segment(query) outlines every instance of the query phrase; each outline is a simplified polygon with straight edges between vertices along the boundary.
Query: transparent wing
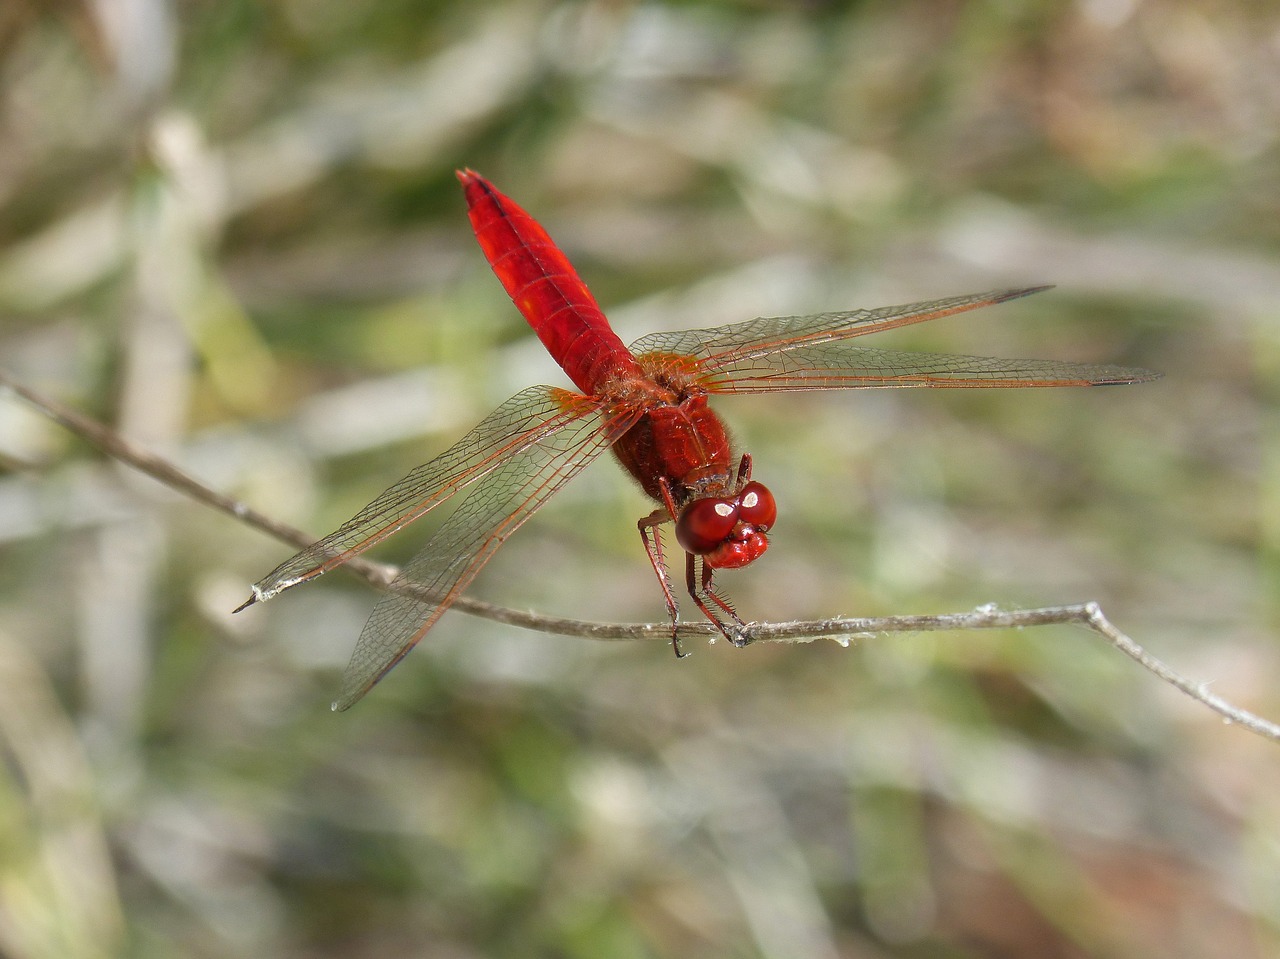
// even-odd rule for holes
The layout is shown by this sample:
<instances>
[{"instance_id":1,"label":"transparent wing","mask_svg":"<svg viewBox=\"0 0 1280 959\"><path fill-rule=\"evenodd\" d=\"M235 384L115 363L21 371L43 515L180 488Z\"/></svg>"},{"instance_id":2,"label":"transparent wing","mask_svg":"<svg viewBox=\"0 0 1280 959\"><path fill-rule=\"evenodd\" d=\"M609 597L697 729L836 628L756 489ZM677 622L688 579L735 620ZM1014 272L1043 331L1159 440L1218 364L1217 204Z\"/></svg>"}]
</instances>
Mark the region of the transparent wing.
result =
<instances>
[{"instance_id":1,"label":"transparent wing","mask_svg":"<svg viewBox=\"0 0 1280 959\"><path fill-rule=\"evenodd\" d=\"M905 305L800 316L762 317L714 329L679 331L646 335L629 346L633 354L668 353L695 357L709 373L747 360L818 344L836 341L930 320L995 304L1046 290L1048 285L1026 288L985 292Z\"/></svg>"},{"instance_id":2,"label":"transparent wing","mask_svg":"<svg viewBox=\"0 0 1280 959\"><path fill-rule=\"evenodd\" d=\"M1159 375L1145 370L1106 365L903 352L855 347L848 341L854 337L991 305L1046 289L1037 287L983 293L894 307L807 316L761 318L718 329L655 334L641 338L630 347L636 354L650 354L650 363L668 363L694 375L709 391L723 393L890 387L1035 387L1122 384L1154 379Z\"/></svg>"},{"instance_id":3,"label":"transparent wing","mask_svg":"<svg viewBox=\"0 0 1280 959\"><path fill-rule=\"evenodd\" d=\"M848 343L836 342L803 347L783 352L753 356L723 365L698 377L700 382L712 392L729 393L904 387L942 387L961 388L1086 386L1136 383L1157 378L1159 374L1139 369L1044 360L1013 359L892 351L855 347Z\"/></svg>"},{"instance_id":4,"label":"transparent wing","mask_svg":"<svg viewBox=\"0 0 1280 959\"><path fill-rule=\"evenodd\" d=\"M587 398L548 386L529 388L507 400L450 449L408 474L332 533L290 558L253 586L250 602L263 601L290 587L313 578L349 560L409 524L472 483L490 474L512 456L553 439L558 433L590 416L599 407Z\"/></svg>"},{"instance_id":5,"label":"transparent wing","mask_svg":"<svg viewBox=\"0 0 1280 959\"><path fill-rule=\"evenodd\" d=\"M562 425L560 429L514 451L478 480L456 511L432 537L376 605L358 640L333 709L344 710L356 702L416 645L498 549L541 505L631 426L639 413L623 416L580 416Z\"/></svg>"}]
</instances>

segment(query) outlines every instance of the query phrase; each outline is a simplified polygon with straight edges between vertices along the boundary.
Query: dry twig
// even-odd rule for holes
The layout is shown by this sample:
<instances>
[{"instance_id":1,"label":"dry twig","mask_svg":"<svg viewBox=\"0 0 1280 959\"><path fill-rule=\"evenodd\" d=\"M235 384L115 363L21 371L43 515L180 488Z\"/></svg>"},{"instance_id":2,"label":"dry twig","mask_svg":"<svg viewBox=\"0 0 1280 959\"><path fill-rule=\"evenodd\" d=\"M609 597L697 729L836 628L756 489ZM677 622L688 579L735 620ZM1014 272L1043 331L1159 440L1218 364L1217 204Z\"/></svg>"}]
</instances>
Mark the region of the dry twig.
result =
<instances>
[{"instance_id":1,"label":"dry twig","mask_svg":"<svg viewBox=\"0 0 1280 959\"><path fill-rule=\"evenodd\" d=\"M849 618L746 625L745 634L749 642L804 642L827 637L847 645L849 639L891 633L1027 627L1057 624L1082 624L1149 671L1231 722L1272 740L1280 742L1280 726L1209 692L1206 685L1188 679L1151 654L1110 622L1096 602L1021 610L1001 610L990 604L964 613ZM256 511L237 500L212 490L168 461L138 447L107 426L23 385L0 369L0 386L19 396L46 415L114 459L127 464L162 483L299 549L309 546L314 539L303 532ZM596 623L551 617L506 608L464 596L455 601L452 608L500 622L544 632L606 641L671 640L670 623ZM381 590L388 589L398 572L395 567L356 557L341 567ZM719 634L710 623L681 623L679 633L682 638L715 637Z\"/></svg>"}]
</instances>

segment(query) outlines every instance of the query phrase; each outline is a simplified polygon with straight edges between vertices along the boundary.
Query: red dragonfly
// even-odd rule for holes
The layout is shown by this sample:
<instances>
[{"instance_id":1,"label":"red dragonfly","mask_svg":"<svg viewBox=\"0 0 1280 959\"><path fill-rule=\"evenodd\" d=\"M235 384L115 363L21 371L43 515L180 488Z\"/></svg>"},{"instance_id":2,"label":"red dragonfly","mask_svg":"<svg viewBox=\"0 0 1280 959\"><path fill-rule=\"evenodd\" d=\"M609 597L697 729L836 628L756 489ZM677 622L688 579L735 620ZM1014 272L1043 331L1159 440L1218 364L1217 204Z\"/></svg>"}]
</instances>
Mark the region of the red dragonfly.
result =
<instances>
[{"instance_id":1,"label":"red dragonfly","mask_svg":"<svg viewBox=\"0 0 1280 959\"><path fill-rule=\"evenodd\" d=\"M354 650L334 709L351 707L422 639L503 543L567 482L608 449L659 506L637 526L664 595L677 654L678 607L659 532L670 521L685 559L685 588L697 608L735 645L745 645L744 623L713 581L714 570L744 567L764 554L777 511L773 494L753 477L751 457L733 452L724 424L707 403L711 394L891 387L1038 387L1125 384L1151 380L1158 374L1116 366L910 353L854 347L852 338L971 310L1045 290L1045 285L960 296L909 305L804 316L759 318L721 328L649 334L627 347L615 334L587 287L541 225L482 176L469 169L458 172L478 243L512 300L578 390L536 386L515 394L446 452L408 474L332 533L288 560L255 585L242 609L341 565L466 489L469 493L376 605Z\"/></svg>"}]
</instances>

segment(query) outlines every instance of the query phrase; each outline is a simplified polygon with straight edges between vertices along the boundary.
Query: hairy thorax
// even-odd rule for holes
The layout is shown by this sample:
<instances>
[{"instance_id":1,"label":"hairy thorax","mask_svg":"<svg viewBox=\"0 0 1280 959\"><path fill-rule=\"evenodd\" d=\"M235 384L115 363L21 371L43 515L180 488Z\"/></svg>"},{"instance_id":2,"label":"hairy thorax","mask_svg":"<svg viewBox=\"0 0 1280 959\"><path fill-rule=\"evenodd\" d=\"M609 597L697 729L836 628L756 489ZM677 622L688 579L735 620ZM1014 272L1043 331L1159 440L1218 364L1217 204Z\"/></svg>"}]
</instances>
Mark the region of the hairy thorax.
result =
<instances>
[{"instance_id":1,"label":"hairy thorax","mask_svg":"<svg viewBox=\"0 0 1280 959\"><path fill-rule=\"evenodd\" d=\"M662 503L662 480L666 481L677 507L695 496L720 495L730 487L733 456L729 437L722 420L708 407L708 394L698 383L691 357L647 354L637 357L645 377L624 377L601 385L597 393L611 405L615 402L624 408L645 410L640 418L613 446L614 454L650 496Z\"/></svg>"}]
</instances>

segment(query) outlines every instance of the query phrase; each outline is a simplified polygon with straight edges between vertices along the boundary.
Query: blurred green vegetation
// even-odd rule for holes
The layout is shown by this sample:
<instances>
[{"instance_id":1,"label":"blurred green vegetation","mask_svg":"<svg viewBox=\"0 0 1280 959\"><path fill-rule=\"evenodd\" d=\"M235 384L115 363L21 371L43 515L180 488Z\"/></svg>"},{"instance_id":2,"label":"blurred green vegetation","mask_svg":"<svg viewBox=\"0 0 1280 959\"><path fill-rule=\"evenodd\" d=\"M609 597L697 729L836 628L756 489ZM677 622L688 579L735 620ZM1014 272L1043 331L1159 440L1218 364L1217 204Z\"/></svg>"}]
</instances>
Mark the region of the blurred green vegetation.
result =
<instances>
[{"instance_id":1,"label":"blurred green vegetation","mask_svg":"<svg viewBox=\"0 0 1280 959\"><path fill-rule=\"evenodd\" d=\"M748 397L718 404L783 506L769 556L723 582L747 619L772 620L1098 601L1139 643L1248 709L1280 716L1275 628L1280 525L1280 11L1240 0L787 3L467 2L7 2L0 11L0 341L5 368L258 508L320 534L525 385L565 382L506 299L471 238L453 169L474 166L536 215L566 248L627 340L648 332L1054 281L1059 289L1018 303L883 336L875 346L1135 364L1165 371L1161 383L1121 390ZM337 574L233 618L228 611L291 550L120 468L7 397L0 408L0 948L5 957L258 956L1269 957L1280 952L1280 775L1274 746L1227 727L1079 629L926 636L734 650L720 643L678 664L661 644L618 646L534 634L454 614L356 709L336 717L326 709L374 594ZM610 462L583 475L502 550L472 592L505 605L589 620L660 620L664 610L633 524L651 507ZM429 530L411 529L381 554L403 561Z\"/></svg>"}]
</instances>

